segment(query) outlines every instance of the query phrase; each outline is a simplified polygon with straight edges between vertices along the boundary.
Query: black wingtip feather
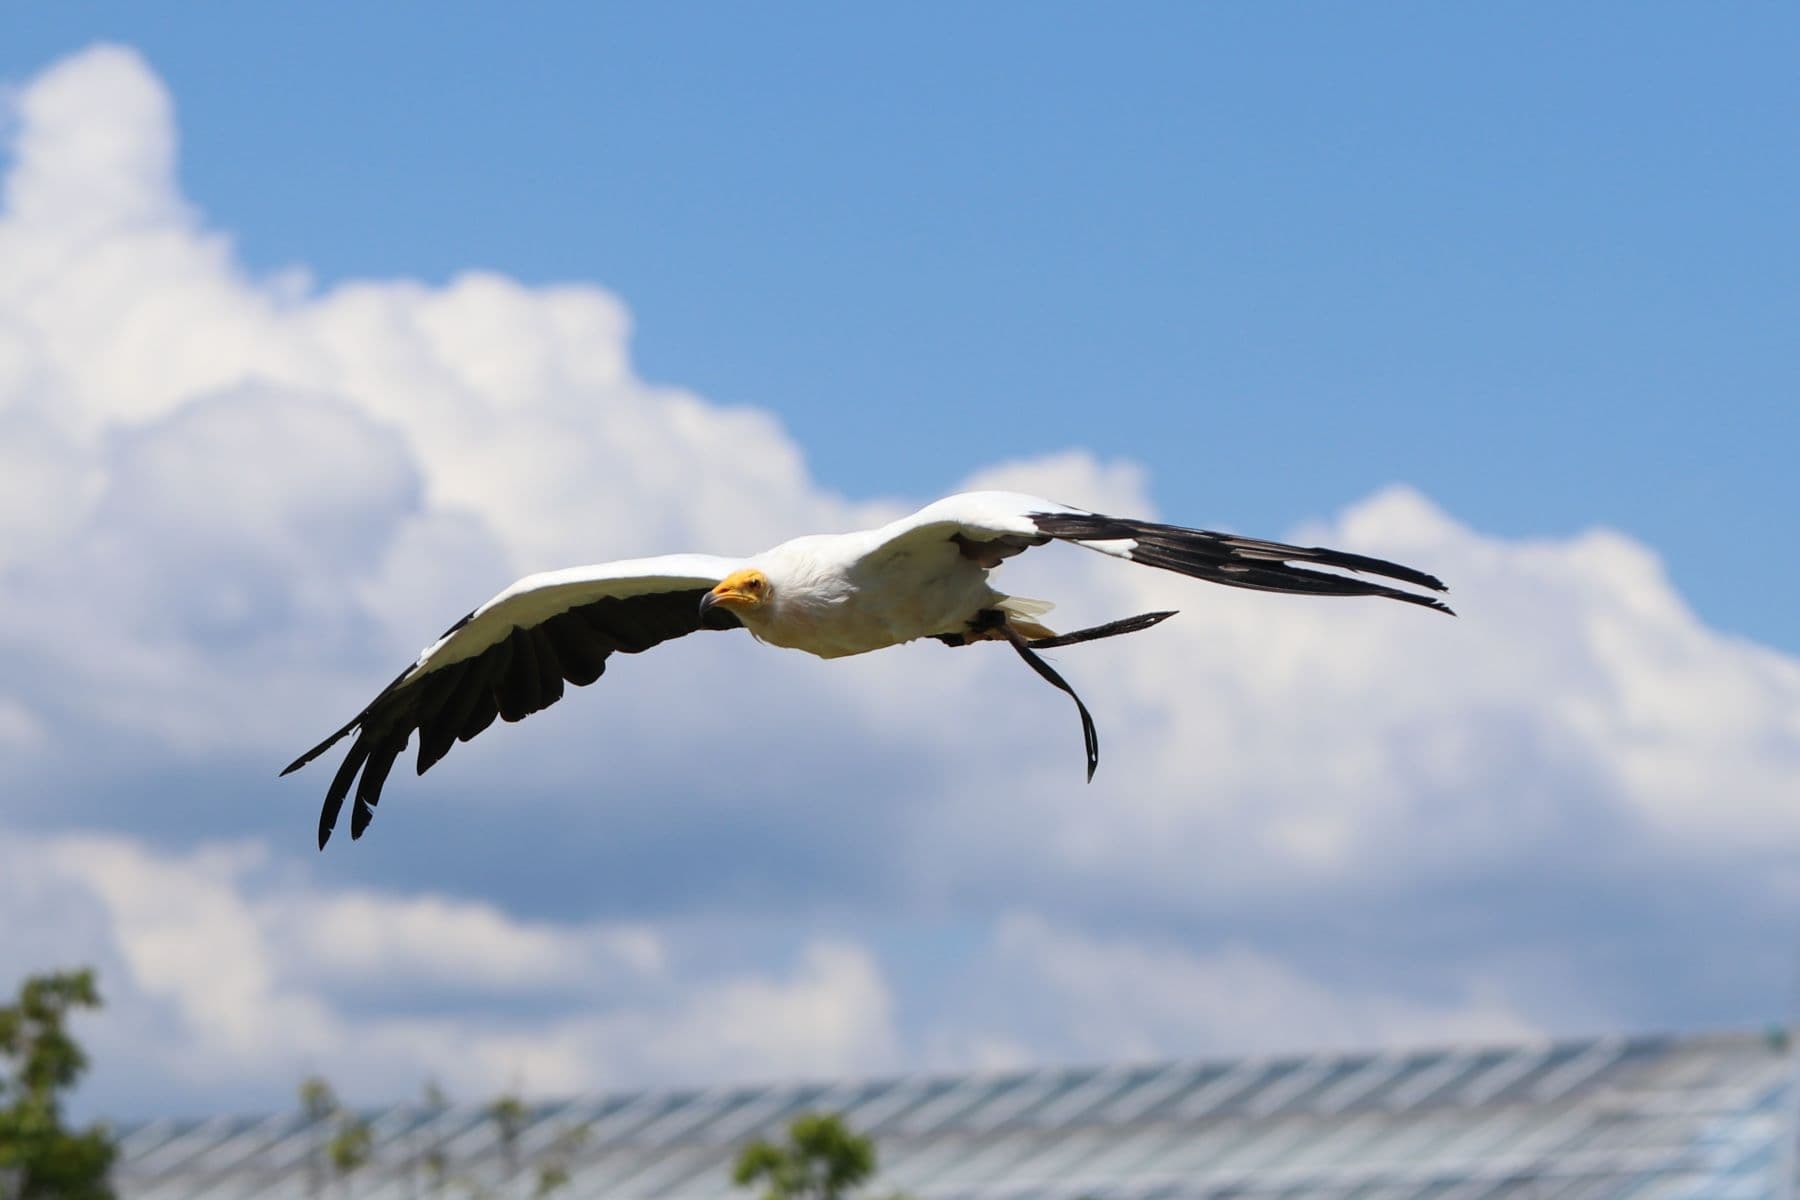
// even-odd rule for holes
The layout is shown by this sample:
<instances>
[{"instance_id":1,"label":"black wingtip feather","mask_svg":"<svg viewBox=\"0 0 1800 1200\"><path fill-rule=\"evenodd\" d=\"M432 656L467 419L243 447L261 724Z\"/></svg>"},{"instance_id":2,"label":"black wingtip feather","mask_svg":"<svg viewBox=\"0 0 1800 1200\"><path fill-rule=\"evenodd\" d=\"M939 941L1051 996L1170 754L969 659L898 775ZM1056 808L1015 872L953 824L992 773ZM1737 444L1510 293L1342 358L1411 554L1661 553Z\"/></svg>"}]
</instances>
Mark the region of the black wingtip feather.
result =
<instances>
[{"instance_id":1,"label":"black wingtip feather","mask_svg":"<svg viewBox=\"0 0 1800 1200\"><path fill-rule=\"evenodd\" d=\"M420 739L415 773L421 776L446 755L456 742L458 733L465 727L483 695L490 694L493 675L493 660L481 658L468 668L450 696L445 701L435 722L419 725Z\"/></svg>"},{"instance_id":2,"label":"black wingtip feather","mask_svg":"<svg viewBox=\"0 0 1800 1200\"><path fill-rule=\"evenodd\" d=\"M502 681L497 694L500 718L510 723L520 720L538 710L540 677L535 650L530 636L523 628L515 628L506 640L514 666Z\"/></svg>"},{"instance_id":3,"label":"black wingtip feather","mask_svg":"<svg viewBox=\"0 0 1800 1200\"><path fill-rule=\"evenodd\" d=\"M351 836L353 841L359 839L372 821L375 807L379 802L381 790L395 761L404 750L410 735L403 732L392 737L369 755L356 790L355 803L352 812Z\"/></svg>"},{"instance_id":4,"label":"black wingtip feather","mask_svg":"<svg viewBox=\"0 0 1800 1200\"><path fill-rule=\"evenodd\" d=\"M489 688L484 690L477 698L477 704L458 733L457 740L465 743L478 735L491 725L498 715L497 701L493 689Z\"/></svg>"},{"instance_id":5,"label":"black wingtip feather","mask_svg":"<svg viewBox=\"0 0 1800 1200\"><path fill-rule=\"evenodd\" d=\"M357 718L353 719L337 731L290 763L279 773L278 777L284 777L299 770L316 759L356 728L364 714L359 714Z\"/></svg>"},{"instance_id":6,"label":"black wingtip feather","mask_svg":"<svg viewBox=\"0 0 1800 1200\"><path fill-rule=\"evenodd\" d=\"M1452 613L1440 600L1360 577L1370 574L1442 593L1449 588L1435 576L1391 561L1320 547L1301 547L1214 532L1084 513L1036 513L1031 519L1040 531L1055 538L1079 542L1129 541L1135 543L1126 556L1132 561L1227 586L1292 594L1378 596ZM1347 575L1312 569L1321 566L1354 573Z\"/></svg>"},{"instance_id":7,"label":"black wingtip feather","mask_svg":"<svg viewBox=\"0 0 1800 1200\"><path fill-rule=\"evenodd\" d=\"M328 841L356 775L369 756L370 747L366 732L359 735L334 776L321 809L318 827L318 847L323 850Z\"/></svg>"},{"instance_id":8,"label":"black wingtip feather","mask_svg":"<svg viewBox=\"0 0 1800 1200\"><path fill-rule=\"evenodd\" d=\"M1364 574L1372 574L1440 592L1448 592L1448 586L1431 574L1388 560L1322 547L1296 547L1283 544L1226 535L1219 539L1243 556L1253 558L1266 556L1269 561L1282 562L1298 557L1312 564L1329 566ZM1177 532L1188 532L1175 527L1160 527Z\"/></svg>"}]
</instances>

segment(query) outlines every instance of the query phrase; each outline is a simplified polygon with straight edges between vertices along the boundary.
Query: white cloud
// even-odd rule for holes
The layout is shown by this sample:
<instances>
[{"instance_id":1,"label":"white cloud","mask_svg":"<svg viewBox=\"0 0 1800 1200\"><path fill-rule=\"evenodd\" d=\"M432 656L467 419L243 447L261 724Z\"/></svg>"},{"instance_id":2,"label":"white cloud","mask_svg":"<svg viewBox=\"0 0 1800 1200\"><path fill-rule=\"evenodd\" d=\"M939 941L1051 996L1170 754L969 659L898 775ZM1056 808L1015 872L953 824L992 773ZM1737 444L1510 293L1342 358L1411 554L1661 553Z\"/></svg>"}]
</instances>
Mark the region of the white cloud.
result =
<instances>
[{"instance_id":1,"label":"white cloud","mask_svg":"<svg viewBox=\"0 0 1800 1200\"><path fill-rule=\"evenodd\" d=\"M323 889L295 882L254 845L213 845L185 854L162 854L119 836L70 835L17 838L0 850L0 901L14 926L35 933L0 957L6 974L72 961L99 962L110 1006L96 1024L104 1072L149 1074L193 1104L222 1091L265 1106L282 1104L295 1080L318 1070L365 1100L386 1098L396 1084L434 1077L468 1095L527 1085L536 1094L721 1078L821 1076L891 1067L896 1060L892 1005L881 971L862 947L826 940L808 942L789 972L723 971L700 962L675 963L666 937L640 924L522 922L489 905L434 896ZM438 994L431 1012L389 1011L379 999ZM497 999L529 1002L510 1017Z\"/></svg>"},{"instance_id":2,"label":"white cloud","mask_svg":"<svg viewBox=\"0 0 1800 1200\"><path fill-rule=\"evenodd\" d=\"M51 635L90 652L67 686L116 699L109 717L170 737L170 697L155 694L159 676L202 692L211 681L170 638L217 660L231 658L220 642L255 633L298 652L254 660L260 670L308 670L319 636L381 618L380 652L408 655L459 612L525 570L685 545L729 552L768 543L795 526L853 523L852 509L809 486L797 447L765 413L720 409L638 380L627 367L628 320L618 300L593 286L530 289L493 274L468 274L437 290L410 283L352 283L319 295L243 276L223 239L206 231L173 186L173 126L167 94L132 51L103 47L65 61L19 93L15 153L0 230L0 417L10 431L0 527L17 531L0 553L16 569L6 599L30 607L32 640ZM201 700L212 745L274 733L220 694ZM136 627L112 631L122 609Z\"/></svg>"},{"instance_id":3,"label":"white cloud","mask_svg":"<svg viewBox=\"0 0 1800 1200\"><path fill-rule=\"evenodd\" d=\"M281 928L288 970L299 977L330 982L398 978L442 985L523 991L560 985L573 986L605 974L659 975L666 965L667 950L655 932L639 926L569 930L538 922L519 922L488 905L428 895L397 897L368 892L338 892L297 905L290 899L259 906L263 922Z\"/></svg>"},{"instance_id":4,"label":"white cloud","mask_svg":"<svg viewBox=\"0 0 1800 1200\"><path fill-rule=\"evenodd\" d=\"M588 1061L626 1059L636 1067L632 1075L689 1081L729 1079L822 1078L896 1069L898 1059L891 998L881 971L868 952L859 946L829 941L809 944L796 971L788 978L744 977L697 990L671 1012L631 1008L577 1025L575 1032Z\"/></svg>"},{"instance_id":5,"label":"white cloud","mask_svg":"<svg viewBox=\"0 0 1800 1200\"><path fill-rule=\"evenodd\" d=\"M39 229L63 232L67 241L97 239L111 232L160 228L186 219L174 181L175 124L169 96L134 53L120 47L98 47L46 70L16 97L15 165L7 176L4 193L10 221Z\"/></svg>"},{"instance_id":6,"label":"white cloud","mask_svg":"<svg viewBox=\"0 0 1800 1200\"><path fill-rule=\"evenodd\" d=\"M994 948L999 970L1015 981L1010 986L1038 995L1048 1044L1093 1060L1142 1060L1158 1056L1237 1056L1309 1050L1531 1041L1542 1032L1507 1002L1494 984L1480 980L1449 1003L1429 1004L1327 984L1241 942L1197 953L1174 945L1087 936L1027 914L1013 912L999 922Z\"/></svg>"},{"instance_id":7,"label":"white cloud","mask_svg":"<svg viewBox=\"0 0 1800 1200\"><path fill-rule=\"evenodd\" d=\"M1071 766L1077 747L1073 716L1007 661L1008 708L988 719L1004 729L1009 785L975 813L964 802L935 808L929 843L957 860L947 869L974 885L1001 860L1001 878L1042 877L1053 893L1076 879L1156 907L1194 912L1335 890L1349 892L1506 869L1553 847L1576 857L1598 829L1686 859L1724 859L1758 847L1800 846L1800 810L1790 802L1800 770L1800 665L1780 653L1708 630L1682 605L1648 551L1609 531L1556 542L1510 542L1460 527L1416 492L1392 488L1304 538L1430 566L1455 583L1456 621L1393 604L1335 603L1195 587L1167 574L1081 564L1057 614L1067 625L1128 611L1179 607L1181 615L1144 634L1061 653L1061 667L1095 711L1102 738L1101 776L1086 789Z\"/></svg>"},{"instance_id":8,"label":"white cloud","mask_svg":"<svg viewBox=\"0 0 1800 1200\"><path fill-rule=\"evenodd\" d=\"M1482 968L1464 930L1424 919L1475 878L1523 900L1606 888L1615 912L1662 902L1651 867L1675 863L1786 921L1800 902L1786 862L1800 846L1800 663L1705 627L1672 590L1653 552L1613 532L1528 542L1471 531L1407 488L1385 490L1299 536L1431 568L1455 584L1456 622L1399 605L1232 593L1059 547L1008 564L1004 586L1056 600L1063 628L1159 607L1184 611L1153 631L1056 655L1101 722L1102 772L1083 786L1075 713L1001 648L921 646L828 665L718 637L666 649L521 729L495 730L425 780L450 820L487 821L490 860L525 876L579 833L585 855L654 853L663 897L621 919L526 919L519 893L457 898L450 871L414 891L296 882L286 874L306 832L250 806L243 759L262 775L343 718L446 623L524 570L672 549L743 553L803 530L853 527L894 511L828 493L776 418L645 383L632 368L625 304L595 286L529 287L495 274L309 287L300 273L252 279L176 188L170 97L133 51L103 47L67 59L19 91L0 233L0 429L0 817L9 825L11 910L41 914L8 940L6 965L22 970L81 947L122 982L114 1048L151 1079L188 1073L279 1093L302 1057L376 1086L410 1071L486 1087L519 1071L543 1088L637 1078L882 1069L924 1052L986 1063L1069 1050L1166 1052L1203 1039L1267 1043L1520 1030L1566 1019L1523 980ZM911 1017L900 998L929 992L947 969L894 929L949 911L978 927L1021 974L1006 993L1020 1010L1040 992L1058 1005L1041 1037ZM1157 512L1142 468L1073 452L992 466L972 480L1147 517ZM1388 987L1340 987L1292 918L1373 912L1418 923ZM875 933L793 933L741 970L701 970L675 947L669 925L731 919L784 930L815 905ZM1664 946L1655 928L1622 930L1648 957L1622 968L1595 959L1560 929L1530 931L1596 1009L1627 988L1617 976L1744 932L1711 927ZM187 845L197 823L252 831L228 850L154 851L124 835L70 834L62 821L119 826ZM1270 931L1196 955L1173 930L1223 924ZM691 694L755 672L754 703L694 707ZM1141 941L1083 932L1123 914L1145 918ZM218 790L171 817L163 800L199 779ZM329 771L323 765L282 786L312 805ZM417 822L415 847L449 845L447 826ZM436 1011L449 993L479 993L487 1007ZM744 887L741 859L777 863ZM417 800L397 778L388 809Z\"/></svg>"},{"instance_id":9,"label":"white cloud","mask_svg":"<svg viewBox=\"0 0 1800 1200\"><path fill-rule=\"evenodd\" d=\"M0 744L17 749L34 749L43 743L46 732L40 720L20 702L0 694Z\"/></svg>"}]
</instances>

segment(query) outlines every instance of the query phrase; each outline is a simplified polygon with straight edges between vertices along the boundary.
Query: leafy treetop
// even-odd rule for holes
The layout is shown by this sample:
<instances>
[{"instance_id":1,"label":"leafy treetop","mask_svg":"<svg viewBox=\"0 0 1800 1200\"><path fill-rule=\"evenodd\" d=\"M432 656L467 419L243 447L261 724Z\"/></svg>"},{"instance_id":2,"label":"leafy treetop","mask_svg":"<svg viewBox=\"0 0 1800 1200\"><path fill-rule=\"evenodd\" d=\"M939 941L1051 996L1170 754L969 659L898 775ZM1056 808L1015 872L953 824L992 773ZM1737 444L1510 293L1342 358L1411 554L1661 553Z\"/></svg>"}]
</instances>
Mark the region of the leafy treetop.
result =
<instances>
[{"instance_id":1,"label":"leafy treetop","mask_svg":"<svg viewBox=\"0 0 1800 1200\"><path fill-rule=\"evenodd\" d=\"M88 1066L87 1055L67 1030L67 1016L76 1009L98 1009L102 1004L93 970L82 969L27 978L14 1003L0 1007L0 1168L0 1178L9 1177L13 1195L20 1200L113 1200L108 1177L116 1152L109 1130L100 1125L78 1132L64 1129L60 1096L77 1082Z\"/></svg>"},{"instance_id":2,"label":"leafy treetop","mask_svg":"<svg viewBox=\"0 0 1800 1200\"><path fill-rule=\"evenodd\" d=\"M845 1193L867 1181L875 1171L875 1151L873 1141L850 1130L836 1114L815 1113L799 1116L790 1123L786 1144L777 1144L760 1139L744 1147L737 1160L732 1180L740 1187L763 1186L762 1200L839 1200Z\"/></svg>"}]
</instances>

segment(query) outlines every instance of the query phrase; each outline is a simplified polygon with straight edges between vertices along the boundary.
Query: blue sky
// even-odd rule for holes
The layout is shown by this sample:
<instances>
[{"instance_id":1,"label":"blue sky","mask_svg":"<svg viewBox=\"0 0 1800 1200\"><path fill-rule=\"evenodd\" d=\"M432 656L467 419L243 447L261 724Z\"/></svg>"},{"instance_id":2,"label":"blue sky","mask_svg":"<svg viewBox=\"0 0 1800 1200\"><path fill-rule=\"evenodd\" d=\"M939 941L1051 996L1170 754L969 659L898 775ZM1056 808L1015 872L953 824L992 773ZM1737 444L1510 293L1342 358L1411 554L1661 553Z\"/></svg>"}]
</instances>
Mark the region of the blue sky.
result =
<instances>
[{"instance_id":1,"label":"blue sky","mask_svg":"<svg viewBox=\"0 0 1800 1200\"><path fill-rule=\"evenodd\" d=\"M85 1104L114 1113L286 1104L301 1073L323 1068L356 1100L391 1100L430 1073L464 1094L1065 1061L1757 1024L1782 1014L1800 919L1800 569L1791 555L1800 303L1797 17L1784 9L1167 6L755 10L696 6L268 10L69 5L14 13L0 51L8 136L0 245L0 911L0 980L71 953L101 964L112 998ZM464 746L423 780L396 777L369 838L314 854L310 832L329 769L272 778L454 617L526 570L675 549L743 553L801 531L868 524L966 484L1013 486L1096 508L1336 545L1414 563L1448 578L1461 616L1223 592L1071 552L1007 565L1013 591L1054 597L1069 623L1178 606L1181 620L1060 659L1100 719L1105 761L1084 787L1072 714L1014 662L927 645L826 665L721 636L663 646L543 714Z\"/></svg>"},{"instance_id":2,"label":"blue sky","mask_svg":"<svg viewBox=\"0 0 1800 1200\"><path fill-rule=\"evenodd\" d=\"M277 14L220 4L165 11L86 4L37 7L11 17L0 68L14 79L97 37L141 47L182 99L182 180L193 201L228 225L253 268L305 265L322 281L401 275L436 280L475 265L531 281L594 280L626 297L636 317L634 353L645 376L781 414L822 481L853 495L931 493L995 456L1082 446L1146 463L1165 510L1198 520L1282 528L1392 480L1412 482L1479 527L1512 535L1561 534L1604 523L1649 541L1709 621L1796 650L1800 565L1779 552L1800 498L1788 454L1800 440L1800 238L1800 170L1790 144L1800 113L1800 19L1781 6L1595 5L1136 6L1129 17L1087 6L813 6L782 14L718 5L379 6Z\"/></svg>"}]
</instances>

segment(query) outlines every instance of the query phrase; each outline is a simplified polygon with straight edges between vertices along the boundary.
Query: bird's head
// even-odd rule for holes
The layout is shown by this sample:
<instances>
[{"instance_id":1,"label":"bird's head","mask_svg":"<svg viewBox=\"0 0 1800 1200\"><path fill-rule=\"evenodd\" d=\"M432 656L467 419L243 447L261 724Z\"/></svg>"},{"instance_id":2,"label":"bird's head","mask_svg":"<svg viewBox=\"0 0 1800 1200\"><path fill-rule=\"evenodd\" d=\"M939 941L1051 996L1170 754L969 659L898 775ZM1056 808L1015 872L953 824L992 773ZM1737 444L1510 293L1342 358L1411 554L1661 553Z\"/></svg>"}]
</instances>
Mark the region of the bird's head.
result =
<instances>
[{"instance_id":1,"label":"bird's head","mask_svg":"<svg viewBox=\"0 0 1800 1200\"><path fill-rule=\"evenodd\" d=\"M700 600L700 610L703 624L712 625L720 615L728 614L741 622L746 616L757 612L770 602L772 589L767 575L759 569L749 568L730 574Z\"/></svg>"}]
</instances>

